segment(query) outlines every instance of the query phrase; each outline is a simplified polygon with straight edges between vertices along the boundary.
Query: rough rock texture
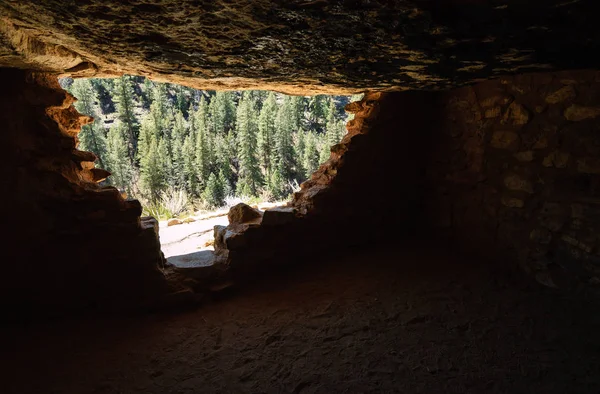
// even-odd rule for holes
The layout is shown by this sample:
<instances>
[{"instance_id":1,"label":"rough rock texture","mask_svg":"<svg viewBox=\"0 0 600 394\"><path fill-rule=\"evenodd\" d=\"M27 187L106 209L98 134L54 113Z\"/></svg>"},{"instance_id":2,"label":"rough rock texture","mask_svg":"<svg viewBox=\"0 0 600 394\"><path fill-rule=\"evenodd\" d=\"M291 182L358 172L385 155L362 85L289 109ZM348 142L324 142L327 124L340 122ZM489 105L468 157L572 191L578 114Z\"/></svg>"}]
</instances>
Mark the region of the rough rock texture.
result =
<instances>
[{"instance_id":1,"label":"rough rock texture","mask_svg":"<svg viewBox=\"0 0 600 394\"><path fill-rule=\"evenodd\" d=\"M483 257L487 261L506 265L517 262L543 285L562 287L600 284L600 241L597 235L600 230L600 158L599 117L592 116L600 109L600 72L562 72L525 75L482 83L448 92L371 93L346 108L357 115L347 126L349 132L340 143L332 148L331 158L318 169L295 196L289 207L266 211L261 224L250 228L220 228L224 238L236 240L215 243L217 250L225 251L233 275L262 267L268 263L283 264L303 255L357 244L380 243L411 233L434 233L451 244ZM581 109L578 116L573 117L573 108Z\"/></svg>"},{"instance_id":2,"label":"rough rock texture","mask_svg":"<svg viewBox=\"0 0 600 394\"><path fill-rule=\"evenodd\" d=\"M524 75L486 82L439 95L439 124L433 132L428 172L427 209L431 222L456 244L461 244L469 250L479 250L482 255L500 258L503 263L518 259L524 267L542 283L553 287L579 283L600 284L600 219L600 134L600 72L562 72Z\"/></svg>"},{"instance_id":3,"label":"rough rock texture","mask_svg":"<svg viewBox=\"0 0 600 394\"><path fill-rule=\"evenodd\" d=\"M422 156L425 133L413 131L429 129L428 100L434 94L422 92L405 92L401 94L367 93L361 101L350 104L346 110L355 113L355 118L347 124L348 133L339 144L332 147L331 158L313 174L311 180L305 182L288 207L279 207L266 210L260 224L215 226L215 249L217 253L227 257L227 268L234 279L245 280L249 274L284 265L323 251L346 250L348 246L382 242L390 238L402 236L415 227L418 219L421 189L415 186L422 177L425 163ZM393 193L394 187L390 186L390 177L396 170L399 175L398 184L402 193Z\"/></svg>"},{"instance_id":4,"label":"rough rock texture","mask_svg":"<svg viewBox=\"0 0 600 394\"><path fill-rule=\"evenodd\" d=\"M93 306L123 307L151 302L167 290L166 282L159 268L163 261L158 238L158 223L152 218L140 218L142 208L137 200L124 200L115 188L98 186L93 163L97 158L91 153L76 150L77 134L81 125L89 121L89 117L79 115L72 107L73 97L61 89L55 77L13 69L0 69L3 92L0 102L1 145L4 151L0 156L4 191L2 195L3 263L0 284L0 305L3 311L1 319L10 318L13 314L48 313Z\"/></svg>"},{"instance_id":5,"label":"rough rock texture","mask_svg":"<svg viewBox=\"0 0 600 394\"><path fill-rule=\"evenodd\" d=\"M168 220L167 225L168 226L181 225L179 224L185 223L181 220L176 218L173 218Z\"/></svg>"},{"instance_id":6,"label":"rough rock texture","mask_svg":"<svg viewBox=\"0 0 600 394\"><path fill-rule=\"evenodd\" d=\"M385 1L349 0L337 1L275 0L196 1L188 0L138 0L70 1L45 0L25 2L8 0L0 2L0 65L58 72L78 76L136 74L202 88L238 89L245 88L273 89L295 93L322 92L338 93L374 89L436 89L452 87L494 76L538 70L587 68L600 66L600 33L594 13L596 2L592 0L539 0L531 1L509 0L413 0Z\"/></svg>"},{"instance_id":7,"label":"rough rock texture","mask_svg":"<svg viewBox=\"0 0 600 394\"><path fill-rule=\"evenodd\" d=\"M228 219L230 224L241 224L256 221L262 217L262 213L257 209L253 208L248 205L243 203L239 203L234 206L229 210L228 215Z\"/></svg>"}]
</instances>

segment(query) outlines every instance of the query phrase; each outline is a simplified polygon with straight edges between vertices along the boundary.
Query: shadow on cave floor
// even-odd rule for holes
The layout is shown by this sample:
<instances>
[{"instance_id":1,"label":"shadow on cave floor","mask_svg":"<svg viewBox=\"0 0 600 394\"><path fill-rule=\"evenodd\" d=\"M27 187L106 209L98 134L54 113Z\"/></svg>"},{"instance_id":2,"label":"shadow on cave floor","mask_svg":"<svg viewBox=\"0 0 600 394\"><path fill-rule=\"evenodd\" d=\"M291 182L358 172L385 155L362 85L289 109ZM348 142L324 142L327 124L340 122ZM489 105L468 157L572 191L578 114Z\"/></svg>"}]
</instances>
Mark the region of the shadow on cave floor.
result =
<instances>
[{"instance_id":1,"label":"shadow on cave floor","mask_svg":"<svg viewBox=\"0 0 600 394\"><path fill-rule=\"evenodd\" d=\"M2 329L0 342L3 358L1 368L3 393L279 393L396 392L419 393L600 393L600 318L597 301L544 288L515 273L489 270L484 263L437 251L434 243L412 243L392 249L356 252L351 256L332 257L329 264L311 264L311 269L277 274L238 291L237 296L210 303L195 311L176 314L64 321Z\"/></svg>"}]
</instances>

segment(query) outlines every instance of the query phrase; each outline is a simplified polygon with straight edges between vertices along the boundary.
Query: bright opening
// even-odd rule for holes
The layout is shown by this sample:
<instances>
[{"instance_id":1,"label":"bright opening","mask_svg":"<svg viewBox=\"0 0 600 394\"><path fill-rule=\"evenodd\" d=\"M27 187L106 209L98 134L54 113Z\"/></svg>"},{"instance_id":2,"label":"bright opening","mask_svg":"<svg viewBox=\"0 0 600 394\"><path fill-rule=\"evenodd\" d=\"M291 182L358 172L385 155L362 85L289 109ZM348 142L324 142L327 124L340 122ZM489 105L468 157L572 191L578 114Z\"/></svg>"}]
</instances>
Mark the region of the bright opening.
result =
<instances>
[{"instance_id":1,"label":"bright opening","mask_svg":"<svg viewBox=\"0 0 600 394\"><path fill-rule=\"evenodd\" d=\"M345 125L351 116L344 111L344 105L363 96L292 96L266 91L203 91L179 85L154 82L143 77L125 76L115 79L60 79L61 85L78 99L74 106L80 113L94 117L94 123L81 127L79 149L94 152L99 158L96 165L113 173L105 182L119 189L125 197L139 199L146 214L161 220L161 242L166 256L182 252L182 245L172 248L178 239L186 239L189 244L184 249L200 249L211 245L213 225L227 223L227 208L241 202L261 208L284 203L330 154L330 147L339 142L346 132ZM192 227L165 230L169 219L171 224L199 221Z\"/></svg>"}]
</instances>

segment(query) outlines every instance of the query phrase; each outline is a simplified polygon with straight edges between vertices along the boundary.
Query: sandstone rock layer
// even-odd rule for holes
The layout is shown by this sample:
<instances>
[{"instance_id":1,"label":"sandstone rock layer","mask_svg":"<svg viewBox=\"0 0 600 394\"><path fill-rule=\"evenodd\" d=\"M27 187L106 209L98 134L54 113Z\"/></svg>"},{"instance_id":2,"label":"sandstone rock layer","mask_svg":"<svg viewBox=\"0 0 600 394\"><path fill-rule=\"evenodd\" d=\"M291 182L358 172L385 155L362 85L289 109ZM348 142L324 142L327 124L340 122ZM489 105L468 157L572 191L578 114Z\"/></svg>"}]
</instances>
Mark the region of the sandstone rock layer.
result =
<instances>
[{"instance_id":1,"label":"sandstone rock layer","mask_svg":"<svg viewBox=\"0 0 600 394\"><path fill-rule=\"evenodd\" d=\"M270 89L294 93L348 93L371 89L446 89L500 75L557 69L594 68L600 64L600 33L596 25L593 0L562 1L466 0L426 1L422 0L377 1L355 0L334 1L276 0L193 1L189 0L116 0L67 2L52 0L0 2L0 65L56 72L76 76L144 75L159 80L181 83L204 89Z\"/></svg>"}]
</instances>

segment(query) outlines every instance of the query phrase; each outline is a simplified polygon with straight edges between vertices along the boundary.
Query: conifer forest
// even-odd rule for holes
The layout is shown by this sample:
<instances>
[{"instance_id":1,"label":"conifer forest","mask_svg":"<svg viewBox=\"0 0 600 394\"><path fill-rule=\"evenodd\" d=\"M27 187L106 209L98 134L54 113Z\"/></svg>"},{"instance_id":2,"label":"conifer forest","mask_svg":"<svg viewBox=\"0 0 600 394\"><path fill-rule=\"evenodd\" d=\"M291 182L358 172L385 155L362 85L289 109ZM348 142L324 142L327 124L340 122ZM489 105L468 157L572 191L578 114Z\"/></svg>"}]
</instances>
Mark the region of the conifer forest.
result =
<instances>
[{"instance_id":1,"label":"conifer forest","mask_svg":"<svg viewBox=\"0 0 600 394\"><path fill-rule=\"evenodd\" d=\"M159 206L162 202L177 198L207 209L223 206L227 198L238 197L260 201L284 200L323 162L329 158L331 146L339 142L345 133L345 124L349 119L343 106L361 96L292 96L266 91L202 91L174 84L158 83L145 78L126 75L115 79L60 79L61 85L78 99L74 105L79 112L94 118L94 123L83 126L79 136L79 149L93 152L99 157L96 166L112 172L106 182L122 191L126 196L140 199L144 205Z\"/></svg>"}]
</instances>

